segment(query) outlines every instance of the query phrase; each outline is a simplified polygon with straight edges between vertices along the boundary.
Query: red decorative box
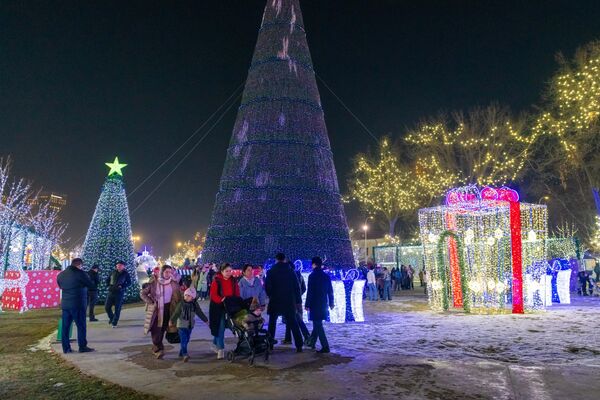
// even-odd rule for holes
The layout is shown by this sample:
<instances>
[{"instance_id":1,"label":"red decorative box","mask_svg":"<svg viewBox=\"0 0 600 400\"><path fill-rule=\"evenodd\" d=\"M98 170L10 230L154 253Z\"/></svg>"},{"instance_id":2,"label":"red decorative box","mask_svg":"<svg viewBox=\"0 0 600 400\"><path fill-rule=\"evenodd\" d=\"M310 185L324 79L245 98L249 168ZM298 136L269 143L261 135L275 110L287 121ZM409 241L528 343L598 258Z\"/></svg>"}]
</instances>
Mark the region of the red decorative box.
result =
<instances>
[{"instance_id":1,"label":"red decorative box","mask_svg":"<svg viewBox=\"0 0 600 400\"><path fill-rule=\"evenodd\" d=\"M57 275L62 271L48 270L41 270L39 271L25 271L29 279L25 287L26 307L28 309L50 308L60 306L60 290L56 281ZM5 290L2 296L2 309L20 311L25 302L20 288L14 287ZM5 276L5 280L19 280L21 272L17 271L6 271Z\"/></svg>"}]
</instances>

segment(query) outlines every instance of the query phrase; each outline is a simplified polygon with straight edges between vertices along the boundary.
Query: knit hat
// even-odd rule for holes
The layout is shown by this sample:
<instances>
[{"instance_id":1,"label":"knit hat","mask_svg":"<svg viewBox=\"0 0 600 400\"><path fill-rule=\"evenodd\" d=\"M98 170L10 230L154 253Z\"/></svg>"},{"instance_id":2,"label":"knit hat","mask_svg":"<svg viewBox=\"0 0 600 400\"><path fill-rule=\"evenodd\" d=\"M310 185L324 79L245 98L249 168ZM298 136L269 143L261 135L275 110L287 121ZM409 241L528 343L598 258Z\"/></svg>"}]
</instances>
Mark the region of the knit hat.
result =
<instances>
[{"instance_id":1,"label":"knit hat","mask_svg":"<svg viewBox=\"0 0 600 400\"><path fill-rule=\"evenodd\" d=\"M185 290L184 295L185 296L187 295L195 299L196 297L196 291L193 287L189 287L189 288Z\"/></svg>"}]
</instances>

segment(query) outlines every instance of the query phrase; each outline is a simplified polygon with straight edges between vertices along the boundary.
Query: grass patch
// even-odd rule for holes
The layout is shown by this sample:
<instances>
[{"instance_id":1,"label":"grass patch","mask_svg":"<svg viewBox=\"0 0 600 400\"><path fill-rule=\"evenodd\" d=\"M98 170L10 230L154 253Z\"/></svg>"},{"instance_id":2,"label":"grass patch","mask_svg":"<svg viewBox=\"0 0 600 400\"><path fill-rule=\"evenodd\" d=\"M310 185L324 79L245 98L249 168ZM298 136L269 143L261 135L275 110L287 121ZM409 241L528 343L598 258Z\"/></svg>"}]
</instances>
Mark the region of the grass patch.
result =
<instances>
[{"instance_id":1,"label":"grass patch","mask_svg":"<svg viewBox=\"0 0 600 400\"><path fill-rule=\"evenodd\" d=\"M87 376L52 352L39 351L35 352L29 351L28 347L36 343L56 330L61 311L56 309L30 310L23 314L12 312L5 312L0 315L0 398L15 399L159 399L96 378ZM103 313L103 306L96 306L97 313ZM140 304L124 305L124 308L133 307Z\"/></svg>"}]
</instances>

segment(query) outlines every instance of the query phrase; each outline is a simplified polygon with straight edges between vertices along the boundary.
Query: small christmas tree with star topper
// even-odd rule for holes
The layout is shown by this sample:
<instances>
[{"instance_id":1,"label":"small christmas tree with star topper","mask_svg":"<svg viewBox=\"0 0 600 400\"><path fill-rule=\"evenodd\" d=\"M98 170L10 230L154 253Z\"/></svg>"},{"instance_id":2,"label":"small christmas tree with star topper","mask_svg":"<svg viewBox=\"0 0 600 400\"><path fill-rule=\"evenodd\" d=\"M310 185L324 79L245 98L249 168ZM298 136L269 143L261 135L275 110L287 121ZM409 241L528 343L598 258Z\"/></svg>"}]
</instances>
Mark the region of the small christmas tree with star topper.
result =
<instances>
[{"instance_id":1,"label":"small christmas tree with star topper","mask_svg":"<svg viewBox=\"0 0 600 400\"><path fill-rule=\"evenodd\" d=\"M127 164L121 164L116 156L113 163L106 163L110 170L103 186L83 247L82 257L86 270L96 263L100 268L99 300L105 299L107 292L106 279L114 269L117 261L122 261L126 264L126 268L131 277L132 285L127 288L124 298L125 301L132 301L139 298L139 289L134 262L135 258L128 204L124 186L122 170Z\"/></svg>"}]
</instances>

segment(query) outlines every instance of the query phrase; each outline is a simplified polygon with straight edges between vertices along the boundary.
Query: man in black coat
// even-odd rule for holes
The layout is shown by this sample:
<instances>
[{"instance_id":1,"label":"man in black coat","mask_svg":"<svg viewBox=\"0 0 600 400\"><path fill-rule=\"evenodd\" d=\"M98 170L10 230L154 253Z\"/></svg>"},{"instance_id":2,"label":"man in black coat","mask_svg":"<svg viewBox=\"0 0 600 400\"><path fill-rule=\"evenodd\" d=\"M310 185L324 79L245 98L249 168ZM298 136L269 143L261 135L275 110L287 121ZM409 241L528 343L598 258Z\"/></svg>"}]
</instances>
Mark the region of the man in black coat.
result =
<instances>
[{"instance_id":1,"label":"man in black coat","mask_svg":"<svg viewBox=\"0 0 600 400\"><path fill-rule=\"evenodd\" d=\"M98 272L99 268L97 264L94 264L88 272L88 275L95 287L88 289L88 293L89 321L92 322L99 321L95 317L94 308L98 300L98 287L100 279Z\"/></svg>"},{"instance_id":2,"label":"man in black coat","mask_svg":"<svg viewBox=\"0 0 600 400\"><path fill-rule=\"evenodd\" d=\"M302 305L302 301L299 283L294 272L285 261L285 255L280 253L275 256L277 261L268 272L265 282L265 290L269 300L268 308L269 322L268 330L272 338L275 338L276 324L279 315L284 317L292 332L297 352L302 352L302 336L296 318L296 314L297 310L301 310Z\"/></svg>"},{"instance_id":3,"label":"man in black coat","mask_svg":"<svg viewBox=\"0 0 600 400\"><path fill-rule=\"evenodd\" d=\"M300 311L296 310L296 319L300 330L305 341L309 339L310 334L303 319L303 314L301 310ZM303 295L306 291L306 284L301 272L302 271L296 270L295 264L289 263L290 267L295 274L299 283L301 295ZM285 337L283 343L286 344L291 344L291 325L286 325Z\"/></svg>"},{"instance_id":4,"label":"man in black coat","mask_svg":"<svg viewBox=\"0 0 600 400\"><path fill-rule=\"evenodd\" d=\"M107 296L105 304L105 310L109 319L109 323L114 328L116 328L119 320L125 292L126 288L131 285L131 279L126 269L126 264L122 261L116 262L116 268L108 277L106 281L107 287ZM114 308L114 314L113 311L113 306Z\"/></svg>"},{"instance_id":5,"label":"man in black coat","mask_svg":"<svg viewBox=\"0 0 600 400\"><path fill-rule=\"evenodd\" d=\"M77 329L79 352L90 352L95 350L87 347L86 332L86 320L87 290L93 288L94 286L87 273L82 270L83 266L83 261L79 258L75 258L67 269L58 274L57 278L57 282L62 291L62 298L61 302L62 314L62 332L61 341L64 354L73 352L70 345L69 329L73 321L76 323Z\"/></svg>"},{"instance_id":6,"label":"man in black coat","mask_svg":"<svg viewBox=\"0 0 600 400\"><path fill-rule=\"evenodd\" d=\"M313 348L318 337L322 347L317 353L329 353L330 351L328 342L323 327L323 320L327 319L330 309L334 309L334 301L333 290L330 276L323 271L322 266L322 261L320 257L313 257L312 262L313 273L309 274L307 295L305 305L306 310L309 312L309 319L313 321L313 331L311 335L310 342Z\"/></svg>"}]
</instances>

